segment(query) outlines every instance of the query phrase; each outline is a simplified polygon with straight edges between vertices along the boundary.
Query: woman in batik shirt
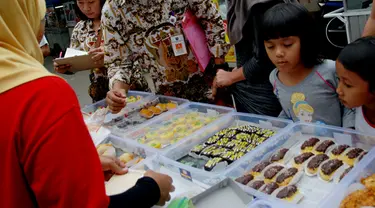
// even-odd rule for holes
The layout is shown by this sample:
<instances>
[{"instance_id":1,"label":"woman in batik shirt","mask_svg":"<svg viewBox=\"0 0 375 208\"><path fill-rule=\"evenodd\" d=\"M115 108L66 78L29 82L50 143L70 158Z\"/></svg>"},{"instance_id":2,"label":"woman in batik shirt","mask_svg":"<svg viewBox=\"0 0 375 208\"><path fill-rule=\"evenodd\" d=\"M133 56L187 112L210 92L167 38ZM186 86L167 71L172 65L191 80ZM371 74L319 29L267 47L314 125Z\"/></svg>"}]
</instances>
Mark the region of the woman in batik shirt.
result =
<instances>
[{"instance_id":1,"label":"woman in batik shirt","mask_svg":"<svg viewBox=\"0 0 375 208\"><path fill-rule=\"evenodd\" d=\"M209 102L212 97L211 87L213 76L204 75L199 69L197 61L185 38L182 42L186 44L186 53L176 54L173 47L173 38L183 34L181 25L185 11L190 10L198 19L206 35L208 47L217 64L222 64L228 48L225 39L225 32L222 19L215 5L209 0L108 0L103 9L102 22L105 56L105 65L108 70L110 92L107 96L107 102L113 112L117 112L126 105L125 100L126 92L130 89L149 91L154 91L159 94L179 97L200 102Z\"/></svg>"},{"instance_id":2,"label":"woman in batik shirt","mask_svg":"<svg viewBox=\"0 0 375 208\"><path fill-rule=\"evenodd\" d=\"M72 33L70 47L71 48L78 50L89 52L89 54L94 54L93 59L96 65L104 67L92 69L90 75L90 81L91 83L88 92L94 103L105 98L107 93L109 89L108 84L107 70L104 66L104 53L101 28L100 25L101 10L106 0L76 0L75 11L77 15L81 20L75 27ZM70 65L58 65L55 61L54 65L57 72L65 74L73 74L69 72Z\"/></svg>"}]
</instances>

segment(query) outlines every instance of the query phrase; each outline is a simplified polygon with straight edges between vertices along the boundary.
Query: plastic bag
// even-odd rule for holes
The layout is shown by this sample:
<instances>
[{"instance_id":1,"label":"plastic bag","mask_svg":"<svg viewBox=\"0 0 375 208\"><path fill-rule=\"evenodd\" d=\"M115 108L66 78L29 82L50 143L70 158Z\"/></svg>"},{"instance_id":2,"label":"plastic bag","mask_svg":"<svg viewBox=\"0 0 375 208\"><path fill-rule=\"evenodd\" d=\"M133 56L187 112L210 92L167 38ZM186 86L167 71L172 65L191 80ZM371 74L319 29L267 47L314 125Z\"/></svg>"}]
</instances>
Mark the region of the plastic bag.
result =
<instances>
[{"instance_id":1,"label":"plastic bag","mask_svg":"<svg viewBox=\"0 0 375 208\"><path fill-rule=\"evenodd\" d=\"M195 207L190 199L189 199L185 197L183 198L177 198L173 200L169 203L168 208L195 208Z\"/></svg>"}]
</instances>

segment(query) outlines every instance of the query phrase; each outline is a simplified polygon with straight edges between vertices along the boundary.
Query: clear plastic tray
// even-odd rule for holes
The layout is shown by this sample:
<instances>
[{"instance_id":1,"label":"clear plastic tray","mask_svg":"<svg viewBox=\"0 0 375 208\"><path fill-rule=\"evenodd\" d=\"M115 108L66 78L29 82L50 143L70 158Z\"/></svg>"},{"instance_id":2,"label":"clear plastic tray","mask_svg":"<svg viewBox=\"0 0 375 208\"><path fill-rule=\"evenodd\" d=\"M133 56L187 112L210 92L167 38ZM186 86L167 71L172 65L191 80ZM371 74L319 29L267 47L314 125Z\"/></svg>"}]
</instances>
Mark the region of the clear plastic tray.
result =
<instances>
[{"instance_id":1,"label":"clear plastic tray","mask_svg":"<svg viewBox=\"0 0 375 208\"><path fill-rule=\"evenodd\" d=\"M283 129L287 129L286 127L293 123L288 120L281 119L265 116L249 114L237 113L233 113L223 119L214 126L205 128L200 131L194 136L190 137L181 143L174 149L165 154L162 160L163 164L167 166L176 172L183 170L190 172L193 178L202 182L209 184L213 184L222 178L216 176L222 175L224 172L232 167L236 167L240 163L242 158L246 158L244 156L223 169L216 171L214 169L210 172L203 169L199 169L176 161L187 155L193 147L199 144L206 142L208 138L212 137L217 132L226 128L232 127L236 127L244 125L250 125L262 127L262 128L275 130L281 133ZM261 146L268 142L272 142L273 138L275 138L277 134L270 138L256 148L261 148ZM246 155L250 154L254 151L247 153Z\"/></svg>"},{"instance_id":2,"label":"clear plastic tray","mask_svg":"<svg viewBox=\"0 0 375 208\"><path fill-rule=\"evenodd\" d=\"M290 148L300 144L304 141L300 138L318 137L319 138L331 138L338 144L347 144L353 147L358 147L368 151L372 147L375 145L375 139L372 139L361 133L346 129L321 125L308 124L304 123L295 123L289 131L285 131L272 140L274 142L268 142L261 147L254 150L253 154L245 156L241 161L241 164L228 170L225 175L234 178L240 177L261 161L267 160L274 152L281 148ZM335 191L339 184L341 184L346 180L342 180L338 185L334 182L327 183L322 181L316 177L309 177L305 175L301 179L297 184L297 186L304 197L298 204L292 204L268 195L246 186L241 185L247 193L255 196L258 198L271 202L272 207L301 207L305 208L312 207L323 207L322 203L331 193ZM354 169L360 168L357 164ZM363 160L370 156L366 155ZM344 179L350 175L349 173ZM302 137L300 136L302 132Z\"/></svg>"},{"instance_id":3,"label":"clear plastic tray","mask_svg":"<svg viewBox=\"0 0 375 208\"><path fill-rule=\"evenodd\" d=\"M367 154L366 158L363 158L357 165L342 181L335 189L335 190L330 193L322 203L321 207L328 207L337 208L339 207L341 202L347 195L349 191L350 190L354 188L359 183L362 178L365 178L373 174L375 174L375 148L374 148Z\"/></svg>"},{"instance_id":4,"label":"clear plastic tray","mask_svg":"<svg viewBox=\"0 0 375 208\"><path fill-rule=\"evenodd\" d=\"M105 99L102 100L97 102L93 104L86 106L80 110L83 112L89 114L95 112L98 108L103 107L107 107L107 105L105 101ZM128 96L141 96L142 98L147 97L152 95L151 93L138 91L129 91L128 94Z\"/></svg>"},{"instance_id":5,"label":"clear plastic tray","mask_svg":"<svg viewBox=\"0 0 375 208\"><path fill-rule=\"evenodd\" d=\"M188 137L191 137L197 132L205 127L216 126L216 123L221 121L226 115L234 111L234 109L230 108L206 104L196 103L186 103L181 106L173 111L169 111L150 121L142 124L132 131L124 134L118 134L117 132L113 132L113 134L119 137L130 140L129 142L133 142L147 149L149 148L154 149L158 152L164 154L174 148L178 144L184 140ZM217 119L213 120L208 119L207 124L199 127L196 131L189 129L189 131L192 131L191 134L184 135L175 133L167 139L164 139L165 143L161 148L154 148L146 144L149 140L143 143L138 142L140 138L142 138L152 131L162 131L167 134L170 131L163 131L163 126L166 127L170 127L173 122L172 120L176 120L183 117L188 114L193 116L199 114L201 118L203 114L209 114L207 115L217 116ZM186 126L186 123L182 123L180 126ZM156 137L161 134L154 134L155 138ZM168 142L174 140L171 144ZM178 142L176 138L180 138ZM169 125L165 124L169 122Z\"/></svg>"},{"instance_id":6,"label":"clear plastic tray","mask_svg":"<svg viewBox=\"0 0 375 208\"><path fill-rule=\"evenodd\" d=\"M135 157L140 157L144 159L148 158L149 157L154 156L156 152L151 150L146 150L133 145L132 144L114 137L108 136L110 137L108 137L102 141L100 143L98 146L101 144L107 144L109 143L113 145L114 148L115 146L116 152L116 157L120 157L122 153L130 153L134 154ZM140 163L134 164L134 166L138 166L136 165L142 163L142 161L141 160ZM133 167L133 164L132 166L129 167Z\"/></svg>"}]
</instances>

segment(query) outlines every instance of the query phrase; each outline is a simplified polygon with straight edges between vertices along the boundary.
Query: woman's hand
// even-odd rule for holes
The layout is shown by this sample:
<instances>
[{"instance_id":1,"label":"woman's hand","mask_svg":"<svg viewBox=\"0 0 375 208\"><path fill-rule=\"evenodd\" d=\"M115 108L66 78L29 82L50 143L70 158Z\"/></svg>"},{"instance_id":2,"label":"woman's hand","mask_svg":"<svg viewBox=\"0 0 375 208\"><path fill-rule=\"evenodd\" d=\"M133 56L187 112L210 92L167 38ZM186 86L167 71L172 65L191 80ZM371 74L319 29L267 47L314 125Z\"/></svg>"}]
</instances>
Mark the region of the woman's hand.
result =
<instances>
[{"instance_id":1,"label":"woman's hand","mask_svg":"<svg viewBox=\"0 0 375 208\"><path fill-rule=\"evenodd\" d=\"M92 60L95 62L93 63L99 67L99 68L104 66L104 49L103 47L100 47L92 49L87 53L93 55L92 58Z\"/></svg>"},{"instance_id":2,"label":"woman's hand","mask_svg":"<svg viewBox=\"0 0 375 208\"><path fill-rule=\"evenodd\" d=\"M119 160L118 158L106 156L100 156L100 160L102 167L103 172L110 171L116 174L121 175L122 175L128 172L128 170L124 168L126 167L124 163Z\"/></svg>"},{"instance_id":3,"label":"woman's hand","mask_svg":"<svg viewBox=\"0 0 375 208\"><path fill-rule=\"evenodd\" d=\"M162 206L164 206L166 202L170 200L171 199L170 192L174 192L175 188L172 184L173 182L172 178L170 176L154 172L155 171L148 170L144 175L145 177L149 177L153 179L158 185L160 190L160 198L158 203L157 204L157 205Z\"/></svg>"},{"instance_id":4,"label":"woman's hand","mask_svg":"<svg viewBox=\"0 0 375 208\"><path fill-rule=\"evenodd\" d=\"M104 175L106 181L110 179L113 175L113 174L122 175L127 173L129 171L124 167L126 167L124 163L121 162L118 158L106 156L100 156L100 160L102 168Z\"/></svg>"},{"instance_id":5,"label":"woman's hand","mask_svg":"<svg viewBox=\"0 0 375 208\"><path fill-rule=\"evenodd\" d=\"M54 70L58 73L64 74L71 69L71 66L69 65L60 65L55 62L53 63L54 65Z\"/></svg>"},{"instance_id":6,"label":"woman's hand","mask_svg":"<svg viewBox=\"0 0 375 208\"><path fill-rule=\"evenodd\" d=\"M106 102L111 112L115 114L120 112L126 105L126 94L125 89L112 89L107 93Z\"/></svg>"}]
</instances>

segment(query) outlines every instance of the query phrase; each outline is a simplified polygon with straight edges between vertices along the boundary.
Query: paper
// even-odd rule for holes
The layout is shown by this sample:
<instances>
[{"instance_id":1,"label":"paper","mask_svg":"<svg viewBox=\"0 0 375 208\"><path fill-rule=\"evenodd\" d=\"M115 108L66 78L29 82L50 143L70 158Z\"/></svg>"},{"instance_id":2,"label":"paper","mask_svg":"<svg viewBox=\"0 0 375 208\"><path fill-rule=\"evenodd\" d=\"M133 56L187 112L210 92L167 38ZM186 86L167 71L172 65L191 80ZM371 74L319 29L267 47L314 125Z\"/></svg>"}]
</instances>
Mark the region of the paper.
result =
<instances>
[{"instance_id":1,"label":"paper","mask_svg":"<svg viewBox=\"0 0 375 208\"><path fill-rule=\"evenodd\" d=\"M129 170L128 174L122 175L116 175L112 176L110 180L107 182L105 184L106 193L108 196L115 195L122 193L133 187L140 178L142 178L144 173L140 171L135 171Z\"/></svg>"},{"instance_id":2,"label":"paper","mask_svg":"<svg viewBox=\"0 0 375 208\"><path fill-rule=\"evenodd\" d=\"M75 56L80 56L87 55L88 53L84 51L77 50L72 48L67 48L64 58L67 58Z\"/></svg>"}]
</instances>

